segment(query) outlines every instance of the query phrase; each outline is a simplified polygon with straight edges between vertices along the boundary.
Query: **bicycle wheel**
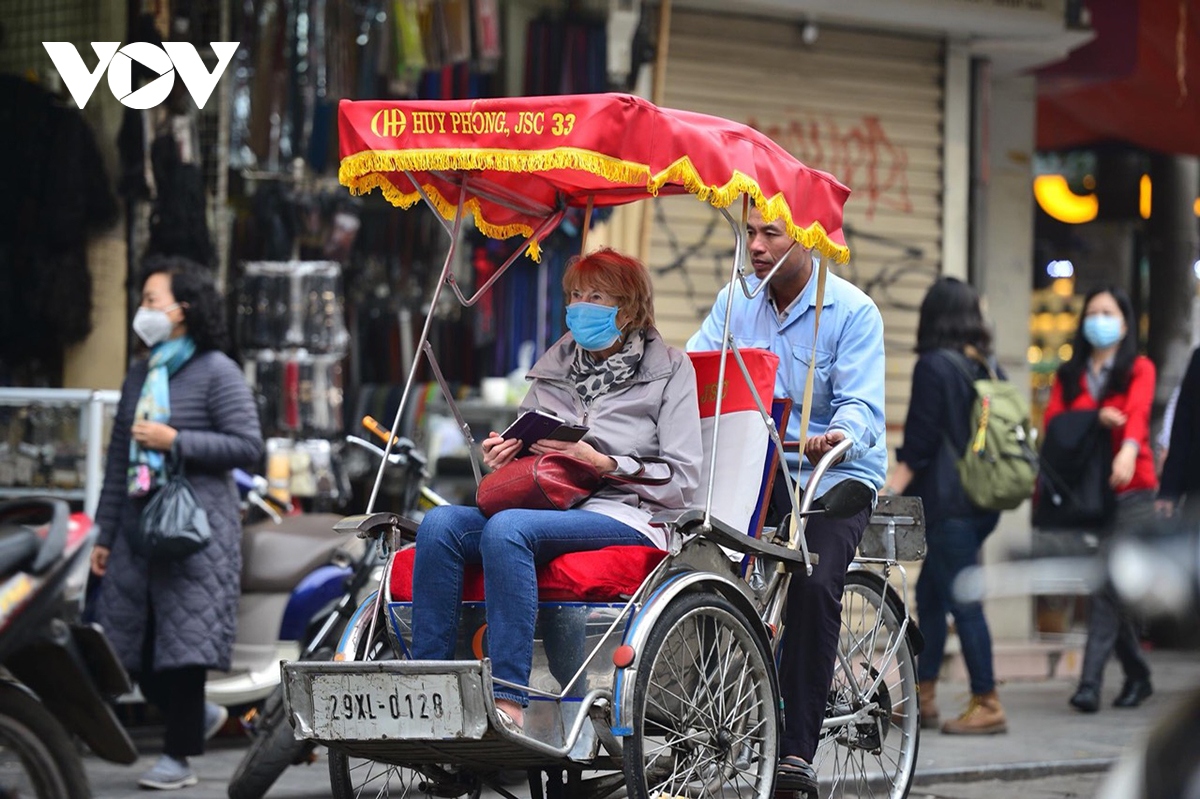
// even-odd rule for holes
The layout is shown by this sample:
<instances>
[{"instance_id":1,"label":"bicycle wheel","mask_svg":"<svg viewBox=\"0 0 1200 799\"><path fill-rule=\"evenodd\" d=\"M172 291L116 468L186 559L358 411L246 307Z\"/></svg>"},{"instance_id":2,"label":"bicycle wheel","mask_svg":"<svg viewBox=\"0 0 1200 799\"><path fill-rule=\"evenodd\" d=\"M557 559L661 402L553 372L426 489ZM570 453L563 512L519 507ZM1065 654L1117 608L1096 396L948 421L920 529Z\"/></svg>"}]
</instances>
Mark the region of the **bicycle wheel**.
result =
<instances>
[{"instance_id":1,"label":"bicycle wheel","mask_svg":"<svg viewBox=\"0 0 1200 799\"><path fill-rule=\"evenodd\" d=\"M779 734L778 692L776 677L763 644L744 615L724 598L711 594L688 594L673 601L658 619L642 653L634 688L633 733L625 744L624 769L630 798L641 799L656 797L771 797L773 789Z\"/></svg>"},{"instance_id":2,"label":"bicycle wheel","mask_svg":"<svg viewBox=\"0 0 1200 799\"><path fill-rule=\"evenodd\" d=\"M254 722L251 743L231 778L227 791L228 799L261 799L289 766L307 761L315 746L311 741L296 741L283 701L283 688L280 684L264 702ZM310 660L330 660L333 655L332 647L325 647L314 653Z\"/></svg>"},{"instance_id":3,"label":"bicycle wheel","mask_svg":"<svg viewBox=\"0 0 1200 799\"><path fill-rule=\"evenodd\" d=\"M0 796L27 796L39 799L84 799L91 795L84 769L73 740L54 716L36 699L15 685L0 682Z\"/></svg>"},{"instance_id":4,"label":"bicycle wheel","mask_svg":"<svg viewBox=\"0 0 1200 799\"><path fill-rule=\"evenodd\" d=\"M901 634L902 608L886 593L884 579L875 572L853 571L847 575L843 598L842 624L836 666L821 737L814 762L820 780L832 782L831 797L883 796L900 799L907 796L912 782L919 740L918 700L914 658L906 635Z\"/></svg>"},{"instance_id":5,"label":"bicycle wheel","mask_svg":"<svg viewBox=\"0 0 1200 799\"><path fill-rule=\"evenodd\" d=\"M435 797L449 797L468 796L477 799L482 789L478 782L431 767L427 771L360 758L354 758L330 749L329 756L330 791L334 799L358 799L362 797L390 797L394 799L431 799ZM355 656L355 660L372 661L396 659L385 628L387 621L381 616L377 620L375 633L369 644L364 640Z\"/></svg>"}]
</instances>

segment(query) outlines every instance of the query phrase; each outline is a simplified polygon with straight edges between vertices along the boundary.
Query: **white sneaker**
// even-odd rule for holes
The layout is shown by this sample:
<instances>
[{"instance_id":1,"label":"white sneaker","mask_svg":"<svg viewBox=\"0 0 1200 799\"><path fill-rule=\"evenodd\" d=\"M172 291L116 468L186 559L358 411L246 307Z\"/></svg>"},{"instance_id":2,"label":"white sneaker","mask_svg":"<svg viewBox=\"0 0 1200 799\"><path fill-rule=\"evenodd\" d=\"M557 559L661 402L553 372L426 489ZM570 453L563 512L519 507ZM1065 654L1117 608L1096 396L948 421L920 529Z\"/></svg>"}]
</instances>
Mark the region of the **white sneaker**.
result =
<instances>
[{"instance_id":1,"label":"white sneaker","mask_svg":"<svg viewBox=\"0 0 1200 799\"><path fill-rule=\"evenodd\" d=\"M230 716L226 707L210 702L205 701L204 724L204 739L207 741L216 735L223 727Z\"/></svg>"},{"instance_id":2,"label":"white sneaker","mask_svg":"<svg viewBox=\"0 0 1200 799\"><path fill-rule=\"evenodd\" d=\"M199 780L192 770L186 760L180 760L164 754L159 759L154 766L141 777L138 782L139 787L151 789L166 790L174 790L197 784Z\"/></svg>"}]
</instances>

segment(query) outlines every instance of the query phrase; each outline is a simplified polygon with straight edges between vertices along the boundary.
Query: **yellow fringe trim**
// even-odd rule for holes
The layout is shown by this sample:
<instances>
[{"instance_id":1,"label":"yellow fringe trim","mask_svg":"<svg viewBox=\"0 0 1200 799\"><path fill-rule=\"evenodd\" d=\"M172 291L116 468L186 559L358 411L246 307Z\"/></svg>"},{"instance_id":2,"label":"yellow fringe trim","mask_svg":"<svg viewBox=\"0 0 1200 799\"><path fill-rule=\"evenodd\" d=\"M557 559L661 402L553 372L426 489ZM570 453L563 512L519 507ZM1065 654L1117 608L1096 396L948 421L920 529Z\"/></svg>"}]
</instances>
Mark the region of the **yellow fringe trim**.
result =
<instances>
[{"instance_id":1,"label":"yellow fringe trim","mask_svg":"<svg viewBox=\"0 0 1200 799\"><path fill-rule=\"evenodd\" d=\"M683 156L665 169L652 177L647 188L655 196L664 184L681 183L689 193L717 208L727 208L744 193L750 196L765 220L769 222L782 218L785 222L788 235L806 248L813 249L837 263L844 264L849 261L850 253L848 246L838 244L828 237L828 233L820 223L815 221L807 227L801 227L794 222L789 205L782 194L766 197L756 181L740 171L735 169L729 181L723 186L705 184L688 156Z\"/></svg>"},{"instance_id":2,"label":"yellow fringe trim","mask_svg":"<svg viewBox=\"0 0 1200 799\"><path fill-rule=\"evenodd\" d=\"M422 199L418 191L404 192L393 184L385 175L377 173L368 173L345 183L353 195L362 195L378 187L388 202L402 209L408 209ZM504 225L494 225L484 218L480 204L476 198L468 198L464 203L464 209L473 214L476 226L484 235L494 239L506 239L518 234L527 239L533 236L534 230L531 226L519 223ZM448 200L431 184L424 184L423 189L436 209L446 220L453 221L457 212L457 204ZM536 262L540 262L541 253L539 241L531 240L527 247L529 257Z\"/></svg>"},{"instance_id":3,"label":"yellow fringe trim","mask_svg":"<svg viewBox=\"0 0 1200 799\"><path fill-rule=\"evenodd\" d=\"M656 196L663 185L677 182L700 200L718 208L727 208L743 193L750 196L766 221L784 219L789 236L807 248L814 249L837 263L847 263L850 255L848 247L833 242L819 221L803 228L795 223L786 199L780 194L767 198L755 180L736 170L724 186L705 184L688 157L684 156L656 175L651 174L648 166L577 148L562 147L549 150L512 151L493 149L468 150L453 148L419 150L365 151L343 158L339 167L339 182L355 194L364 194L377 187L391 204L407 209L420 199L419 192L404 192L385 177L384 173L409 171L418 172L468 170L487 170L509 172L539 172L557 169L570 169L588 172L617 184L636 185L644 181L649 194ZM519 234L529 238L534 230L525 224L494 225L485 219L478 199L470 198L463 205L474 215L477 228L491 238L503 239ZM446 219L453 221L457 208L430 185L424 185L424 189L439 212ZM528 246L529 256L536 261L541 259L538 242L534 241Z\"/></svg>"},{"instance_id":4,"label":"yellow fringe trim","mask_svg":"<svg viewBox=\"0 0 1200 799\"><path fill-rule=\"evenodd\" d=\"M344 158L339 167L339 182L349 187L358 179L370 172L480 170L533 173L561 169L584 171L604 178L614 183L635 185L650 178L650 170L646 165L614 158L593 151L569 147L561 147L548 150L513 151L497 149L482 149L468 150L452 148L380 151L374 150L364 151Z\"/></svg>"}]
</instances>

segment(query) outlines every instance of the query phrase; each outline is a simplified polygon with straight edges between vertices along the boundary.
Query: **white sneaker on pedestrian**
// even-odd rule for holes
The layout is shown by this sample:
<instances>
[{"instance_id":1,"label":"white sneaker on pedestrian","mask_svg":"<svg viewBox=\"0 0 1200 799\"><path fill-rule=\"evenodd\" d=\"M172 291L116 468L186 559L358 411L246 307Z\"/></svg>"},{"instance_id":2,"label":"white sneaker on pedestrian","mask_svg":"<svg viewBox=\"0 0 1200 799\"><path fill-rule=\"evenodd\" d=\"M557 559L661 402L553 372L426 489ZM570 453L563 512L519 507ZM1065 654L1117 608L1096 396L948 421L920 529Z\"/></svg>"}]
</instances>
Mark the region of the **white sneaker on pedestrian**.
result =
<instances>
[{"instance_id":1,"label":"white sneaker on pedestrian","mask_svg":"<svg viewBox=\"0 0 1200 799\"><path fill-rule=\"evenodd\" d=\"M141 777L138 782L139 787L150 789L165 790L172 790L184 788L198 783L198 779L185 759L179 759L163 754L154 766Z\"/></svg>"},{"instance_id":2,"label":"white sneaker on pedestrian","mask_svg":"<svg viewBox=\"0 0 1200 799\"><path fill-rule=\"evenodd\" d=\"M205 701L204 724L204 739L207 741L216 735L223 727L230 716L226 707L210 702Z\"/></svg>"}]
</instances>

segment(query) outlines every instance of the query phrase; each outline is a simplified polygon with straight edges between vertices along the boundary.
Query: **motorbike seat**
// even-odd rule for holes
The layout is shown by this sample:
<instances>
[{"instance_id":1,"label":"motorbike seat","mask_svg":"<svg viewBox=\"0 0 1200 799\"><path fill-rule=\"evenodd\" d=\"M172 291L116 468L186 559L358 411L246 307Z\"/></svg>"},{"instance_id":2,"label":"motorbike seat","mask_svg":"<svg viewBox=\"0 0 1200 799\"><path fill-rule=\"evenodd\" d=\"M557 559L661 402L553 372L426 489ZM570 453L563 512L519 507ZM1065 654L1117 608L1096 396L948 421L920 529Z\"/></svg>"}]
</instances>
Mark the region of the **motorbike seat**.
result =
<instances>
[{"instance_id":1,"label":"motorbike seat","mask_svg":"<svg viewBox=\"0 0 1200 799\"><path fill-rule=\"evenodd\" d=\"M242 592L285 593L291 592L305 575L329 561L337 550L347 548L348 557L353 557L350 548L361 543L358 539L333 532L333 525L343 517L335 514L312 513L286 517L279 525L269 522L248 527L243 531L242 548L243 562L241 584Z\"/></svg>"},{"instance_id":2,"label":"motorbike seat","mask_svg":"<svg viewBox=\"0 0 1200 799\"><path fill-rule=\"evenodd\" d=\"M22 570L29 565L36 555L43 540L36 530L26 525L9 525L0 525L0 576L6 576Z\"/></svg>"}]
</instances>

